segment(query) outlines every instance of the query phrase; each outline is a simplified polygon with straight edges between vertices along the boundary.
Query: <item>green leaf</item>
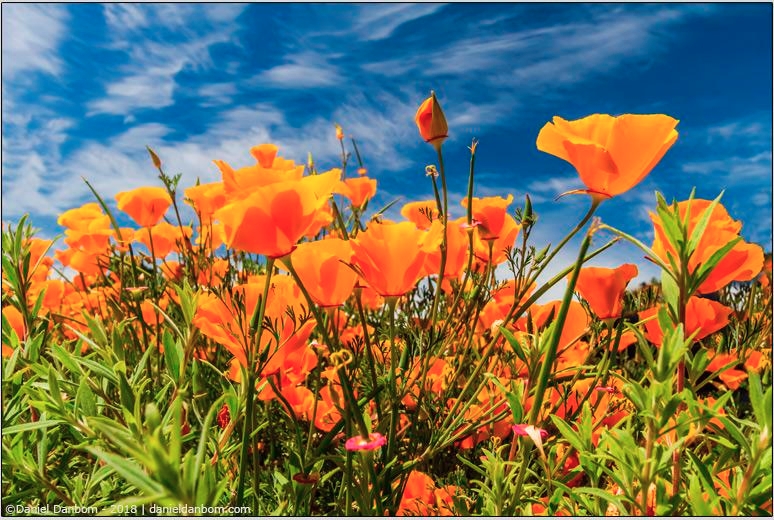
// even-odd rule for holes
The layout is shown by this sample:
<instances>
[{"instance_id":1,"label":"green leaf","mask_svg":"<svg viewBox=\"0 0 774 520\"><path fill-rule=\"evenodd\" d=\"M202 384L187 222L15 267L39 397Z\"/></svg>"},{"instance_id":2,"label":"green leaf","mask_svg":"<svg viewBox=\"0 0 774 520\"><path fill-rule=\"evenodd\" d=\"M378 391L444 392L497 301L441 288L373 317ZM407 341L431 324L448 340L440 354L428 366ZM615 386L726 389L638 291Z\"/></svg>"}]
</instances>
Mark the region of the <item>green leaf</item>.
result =
<instances>
[{"instance_id":1,"label":"green leaf","mask_svg":"<svg viewBox=\"0 0 774 520\"><path fill-rule=\"evenodd\" d=\"M677 283L671 274L662 270L661 273L661 286L665 301L674 313L679 307L679 289Z\"/></svg>"},{"instance_id":2,"label":"green leaf","mask_svg":"<svg viewBox=\"0 0 774 520\"><path fill-rule=\"evenodd\" d=\"M735 245L743 239L740 237L736 237L711 255L707 262L697 267L692 276L692 282L689 286L689 293L694 293L710 275L712 271L718 264Z\"/></svg>"},{"instance_id":3,"label":"green leaf","mask_svg":"<svg viewBox=\"0 0 774 520\"><path fill-rule=\"evenodd\" d=\"M555 415L551 415L550 419L561 433L563 438L568 441L573 448L580 453L585 451L586 448L580 436L564 420Z\"/></svg>"},{"instance_id":4,"label":"green leaf","mask_svg":"<svg viewBox=\"0 0 774 520\"><path fill-rule=\"evenodd\" d=\"M769 433L772 433L772 390L770 386L764 394L759 375L753 371L748 371L749 393L750 400L757 423L768 428Z\"/></svg>"},{"instance_id":5,"label":"green leaf","mask_svg":"<svg viewBox=\"0 0 774 520\"><path fill-rule=\"evenodd\" d=\"M703 495L701 486L699 483L699 479L695 474L691 478L688 490L691 508L690 514L693 516L701 516L706 517L713 516L712 509L707 502L707 500Z\"/></svg>"},{"instance_id":6,"label":"green leaf","mask_svg":"<svg viewBox=\"0 0 774 520\"><path fill-rule=\"evenodd\" d=\"M126 410L130 412L134 410L135 398L134 392L128 382L125 373L119 373L118 375L120 394L120 400L122 407Z\"/></svg>"},{"instance_id":7,"label":"green leaf","mask_svg":"<svg viewBox=\"0 0 774 520\"><path fill-rule=\"evenodd\" d=\"M60 408L64 408L64 404L61 393L59 387L56 373L53 367L49 367L48 379L50 396L52 397L55 403L59 405Z\"/></svg>"},{"instance_id":8,"label":"green leaf","mask_svg":"<svg viewBox=\"0 0 774 520\"><path fill-rule=\"evenodd\" d=\"M724 192L722 190L717 198L713 200L703 213L697 225L694 229L687 244L687 251L686 251L688 258L694 252L704 234L710 220L712 213L722 197ZM688 213L685 218L689 218Z\"/></svg>"},{"instance_id":9,"label":"green leaf","mask_svg":"<svg viewBox=\"0 0 774 520\"><path fill-rule=\"evenodd\" d=\"M106 452L98 448L88 447L85 449L101 459L117 473L141 491L147 494L162 494L162 488L154 481L149 477L139 465L132 461Z\"/></svg>"},{"instance_id":10,"label":"green leaf","mask_svg":"<svg viewBox=\"0 0 774 520\"><path fill-rule=\"evenodd\" d=\"M179 381L180 373L180 366L182 359L182 348L179 343L179 341L175 341L169 331L165 330L162 337L162 341L164 346L164 355L168 371L175 382Z\"/></svg>"},{"instance_id":11,"label":"green leaf","mask_svg":"<svg viewBox=\"0 0 774 520\"><path fill-rule=\"evenodd\" d=\"M65 423L61 420L40 420L33 422L20 424L9 426L3 426L2 431L3 436L21 432L30 431L47 428L55 425Z\"/></svg>"},{"instance_id":12,"label":"green leaf","mask_svg":"<svg viewBox=\"0 0 774 520\"><path fill-rule=\"evenodd\" d=\"M88 383L86 378L82 378L80 382L76 396L76 410L79 411L85 415L90 416L96 415L96 399Z\"/></svg>"},{"instance_id":13,"label":"green leaf","mask_svg":"<svg viewBox=\"0 0 774 520\"><path fill-rule=\"evenodd\" d=\"M527 364L527 358L519 342L511 332L507 329L501 326L499 326L500 332L505 338L519 359Z\"/></svg>"}]
</instances>

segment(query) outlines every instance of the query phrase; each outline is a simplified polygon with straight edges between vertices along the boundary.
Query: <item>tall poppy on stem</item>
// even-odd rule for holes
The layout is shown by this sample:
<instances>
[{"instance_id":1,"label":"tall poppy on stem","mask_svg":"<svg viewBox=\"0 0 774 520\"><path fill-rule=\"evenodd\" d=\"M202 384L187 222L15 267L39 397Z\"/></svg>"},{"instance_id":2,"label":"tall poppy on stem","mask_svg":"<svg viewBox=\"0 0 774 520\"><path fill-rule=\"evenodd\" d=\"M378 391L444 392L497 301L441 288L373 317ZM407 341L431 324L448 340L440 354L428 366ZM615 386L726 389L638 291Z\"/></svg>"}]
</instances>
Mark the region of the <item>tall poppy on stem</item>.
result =
<instances>
[{"instance_id":1,"label":"tall poppy on stem","mask_svg":"<svg viewBox=\"0 0 774 520\"><path fill-rule=\"evenodd\" d=\"M357 239L350 241L354 252L353 262L367 283L380 295L386 297L398 297L411 290L421 274L423 265L428 253L438 248L441 236L418 230L412 222L392 223L380 223L372 222L366 231L359 234Z\"/></svg>"},{"instance_id":2,"label":"tall poppy on stem","mask_svg":"<svg viewBox=\"0 0 774 520\"><path fill-rule=\"evenodd\" d=\"M675 130L678 120L664 114L652 114L646 115L626 114L616 117L605 114L595 114L575 121L569 121L557 116L542 128L537 139L537 148L571 163L576 169L587 190L576 190L567 193L587 193L600 201L626 192L644 179L661 159L677 139L679 133Z\"/></svg>"},{"instance_id":3,"label":"tall poppy on stem","mask_svg":"<svg viewBox=\"0 0 774 520\"><path fill-rule=\"evenodd\" d=\"M126 213L141 227L149 227L153 226L159 222L171 204L172 202L170 195L164 188L158 187L142 187L136 189L118 193L115 197L117 201L118 208Z\"/></svg>"}]
</instances>

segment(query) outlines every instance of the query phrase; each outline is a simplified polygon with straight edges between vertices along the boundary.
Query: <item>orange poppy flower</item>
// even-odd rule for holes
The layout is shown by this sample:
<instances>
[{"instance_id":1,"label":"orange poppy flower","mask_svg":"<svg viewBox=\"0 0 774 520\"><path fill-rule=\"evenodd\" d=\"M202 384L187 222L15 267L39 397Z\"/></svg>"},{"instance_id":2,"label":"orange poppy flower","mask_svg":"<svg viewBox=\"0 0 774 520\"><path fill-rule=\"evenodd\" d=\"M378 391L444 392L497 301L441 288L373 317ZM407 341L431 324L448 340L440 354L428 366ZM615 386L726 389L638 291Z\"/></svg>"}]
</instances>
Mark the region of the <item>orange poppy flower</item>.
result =
<instances>
[{"instance_id":1,"label":"orange poppy flower","mask_svg":"<svg viewBox=\"0 0 774 520\"><path fill-rule=\"evenodd\" d=\"M55 259L49 256L43 256L50 252L50 248L54 241L34 237L28 240L27 245L30 255L30 261L29 265L31 270L34 269L30 274L30 280L39 282L45 280L48 276L51 267Z\"/></svg>"},{"instance_id":2,"label":"orange poppy flower","mask_svg":"<svg viewBox=\"0 0 774 520\"><path fill-rule=\"evenodd\" d=\"M699 294L707 294L718 290L733 281L751 281L763 269L764 257L762 248L756 244L751 244L741 240L725 255L698 289ZM689 272L694 272L698 266L707 262L712 255L728 243L738 237L742 226L741 222L734 221L723 206L718 203L710 216L710 222L688 262ZM688 232L690 236L700 221L702 215L712 202L701 198L677 203L679 214L684 219L688 211ZM677 260L677 253L668 241L659 216L651 212L655 235L652 249L661 259L668 263L668 253Z\"/></svg>"},{"instance_id":3,"label":"orange poppy flower","mask_svg":"<svg viewBox=\"0 0 774 520\"><path fill-rule=\"evenodd\" d=\"M226 202L223 182L212 182L214 183L201 184L187 188L184 193L185 197L185 202L192 206L199 216L202 223L206 223L210 221L213 213L222 207Z\"/></svg>"},{"instance_id":4,"label":"orange poppy flower","mask_svg":"<svg viewBox=\"0 0 774 520\"><path fill-rule=\"evenodd\" d=\"M717 375L721 380L730 390L737 390L741 384L748 376L747 372L734 368L733 362L739 362L738 352L733 351L723 354L718 353L714 351L708 351L708 357L711 361L705 369L706 372L714 372L724 367L730 366Z\"/></svg>"},{"instance_id":5,"label":"orange poppy flower","mask_svg":"<svg viewBox=\"0 0 774 520\"><path fill-rule=\"evenodd\" d=\"M560 354L565 349L569 347L578 340L585 332L589 325L590 321L589 317L582 305L578 301L572 300L569 306L562 331L560 337L557 350ZM561 305L562 301L556 300L543 305L534 304L530 309L533 324L538 330L548 323L548 318L552 315L552 322L557 318ZM520 319L515 323L518 330L526 331L526 317Z\"/></svg>"},{"instance_id":6,"label":"orange poppy flower","mask_svg":"<svg viewBox=\"0 0 774 520\"><path fill-rule=\"evenodd\" d=\"M396 516L453 516L453 496L456 490L455 486L446 486L439 489L432 478L426 474L416 470L412 470L408 477Z\"/></svg>"},{"instance_id":7,"label":"orange poppy flower","mask_svg":"<svg viewBox=\"0 0 774 520\"><path fill-rule=\"evenodd\" d=\"M262 144L251 148L250 152L258 162L254 165L235 170L223 160L214 160L215 165L221 170L225 195L231 199L244 197L250 193L253 188L265 186L278 182L301 180L304 169L304 165L296 165L294 161L285 159L277 156L278 148L272 144Z\"/></svg>"},{"instance_id":8,"label":"orange poppy flower","mask_svg":"<svg viewBox=\"0 0 774 520\"><path fill-rule=\"evenodd\" d=\"M105 271L109 263L109 259L106 253L97 254L94 252L88 252L78 249L79 250L71 249L59 250L55 251L55 257L64 265L72 268L87 277L100 275Z\"/></svg>"},{"instance_id":9,"label":"orange poppy flower","mask_svg":"<svg viewBox=\"0 0 774 520\"><path fill-rule=\"evenodd\" d=\"M601 319L615 318L621 316L623 301L623 296L627 285L638 273L637 265L632 264L625 264L617 268L586 267L582 268L578 276L575 290L587 301L592 311Z\"/></svg>"},{"instance_id":10,"label":"orange poppy flower","mask_svg":"<svg viewBox=\"0 0 774 520\"><path fill-rule=\"evenodd\" d=\"M446 119L434 92L431 92L431 96L424 101L420 106L415 116L415 123L417 124L420 134L425 141L431 144L438 149L448 136L448 125Z\"/></svg>"},{"instance_id":11,"label":"orange poppy flower","mask_svg":"<svg viewBox=\"0 0 774 520\"><path fill-rule=\"evenodd\" d=\"M210 287L219 287L225 278L230 266L228 260L221 258L216 258L212 260L211 264L199 270L197 274L197 284Z\"/></svg>"},{"instance_id":12,"label":"orange poppy flower","mask_svg":"<svg viewBox=\"0 0 774 520\"><path fill-rule=\"evenodd\" d=\"M505 214L503 224L498 233L497 237L484 240L481 236L478 225L474 233L474 253L476 257L485 263L490 263L490 243L491 245L491 261L492 265L499 265L507 259L506 249L512 247L517 237L521 227L512 216Z\"/></svg>"},{"instance_id":13,"label":"orange poppy flower","mask_svg":"<svg viewBox=\"0 0 774 520\"><path fill-rule=\"evenodd\" d=\"M694 296L690 298L686 306L685 315L686 313L685 333L687 337L698 331L694 341L698 341L720 330L728 324L732 310L718 302ZM663 333L657 318L658 306L639 312L640 321L652 317L649 321L645 322L645 335L648 341L659 347L663 340Z\"/></svg>"},{"instance_id":14,"label":"orange poppy flower","mask_svg":"<svg viewBox=\"0 0 774 520\"><path fill-rule=\"evenodd\" d=\"M382 296L401 296L413 288L421 273L427 254L440 246L440 237L418 229L412 222L390 223L371 222L366 231L359 234L356 239L351 241L354 254L353 261L368 284Z\"/></svg>"},{"instance_id":15,"label":"orange poppy flower","mask_svg":"<svg viewBox=\"0 0 774 520\"><path fill-rule=\"evenodd\" d=\"M335 169L323 174L305 177L299 180L280 182L254 188L248 196L230 203L214 213L214 217L224 224L227 246L239 250L277 258L289 254L295 249L297 241L304 236L315 221L317 212L323 208L340 177L342 171Z\"/></svg>"},{"instance_id":16,"label":"orange poppy flower","mask_svg":"<svg viewBox=\"0 0 774 520\"><path fill-rule=\"evenodd\" d=\"M641 115L627 114L616 117L604 114L595 114L579 120L569 121L557 116L542 128L537 139L537 148L571 163L588 189L586 192L597 198L605 199L626 192L645 178L679 137L675 127L679 121L663 114Z\"/></svg>"},{"instance_id":17,"label":"orange poppy flower","mask_svg":"<svg viewBox=\"0 0 774 520\"><path fill-rule=\"evenodd\" d=\"M472 216L481 240L493 240L499 237L506 223L507 207L513 202L513 195L509 194L507 198L503 198L498 196L494 197L479 198L475 197L472 200ZM467 197L461 201L461 205L467 209L468 204Z\"/></svg>"},{"instance_id":18,"label":"orange poppy flower","mask_svg":"<svg viewBox=\"0 0 774 520\"><path fill-rule=\"evenodd\" d=\"M182 232L179 226L170 224L166 222L162 222L154 226L142 228L135 233L135 240L143 244L154 254L155 258L164 258L174 251L179 251L180 246L183 241L190 239L193 230L188 226L184 226ZM184 232L185 238L182 237Z\"/></svg>"},{"instance_id":19,"label":"orange poppy flower","mask_svg":"<svg viewBox=\"0 0 774 520\"><path fill-rule=\"evenodd\" d=\"M367 177L360 177L356 178L352 178L339 182L334 192L343 195L356 207L361 207L365 201L373 197L376 193L377 183L376 179L372 179Z\"/></svg>"},{"instance_id":20,"label":"orange poppy flower","mask_svg":"<svg viewBox=\"0 0 774 520\"><path fill-rule=\"evenodd\" d=\"M429 230L432 222L440 219L440 214L438 211L436 202L433 200L411 202L404 205L401 210L401 215L408 220L414 223L420 229L425 230Z\"/></svg>"},{"instance_id":21,"label":"orange poppy flower","mask_svg":"<svg viewBox=\"0 0 774 520\"><path fill-rule=\"evenodd\" d=\"M15 307L10 305L2 307L2 316L6 319L19 340L24 342L26 329L25 329L23 317L20 311ZM2 357L10 357L14 351L4 342L2 346Z\"/></svg>"},{"instance_id":22,"label":"orange poppy flower","mask_svg":"<svg viewBox=\"0 0 774 520\"><path fill-rule=\"evenodd\" d=\"M447 231L447 254L444 275L444 279L459 279L463 274L466 267L469 254L469 237L467 232L463 227L468 220L464 217L448 222ZM439 249L429 252L426 260L425 271L428 274L438 274L440 271L441 257L441 251ZM430 233L436 233L440 241L443 237L443 226L439 220L435 220L430 230Z\"/></svg>"},{"instance_id":23,"label":"orange poppy flower","mask_svg":"<svg viewBox=\"0 0 774 520\"><path fill-rule=\"evenodd\" d=\"M102 251L108 247L110 237L114 235L109 217L103 213L98 203L87 203L80 207L65 211L57 220L58 224L67 228L65 232L65 243L73 249L82 249L88 251Z\"/></svg>"},{"instance_id":24,"label":"orange poppy flower","mask_svg":"<svg viewBox=\"0 0 774 520\"><path fill-rule=\"evenodd\" d=\"M119 210L127 213L140 227L149 227L158 223L168 209L172 202L168 193L164 188L158 187L143 187L132 190L118 193L115 197L117 201Z\"/></svg>"},{"instance_id":25,"label":"orange poppy flower","mask_svg":"<svg viewBox=\"0 0 774 520\"><path fill-rule=\"evenodd\" d=\"M342 305L352 293L357 279L357 274L346 264L350 262L352 255L352 248L348 241L340 239L328 239L319 241L299 244L291 256L292 264L304 286L318 305L325 307Z\"/></svg>"},{"instance_id":26,"label":"orange poppy flower","mask_svg":"<svg viewBox=\"0 0 774 520\"><path fill-rule=\"evenodd\" d=\"M97 220L104 222L103 227L110 227L110 222L109 217L103 213L101 206L97 202L87 203L79 207L68 210L59 215L56 223L69 229L83 230L88 228L92 221Z\"/></svg>"}]
</instances>

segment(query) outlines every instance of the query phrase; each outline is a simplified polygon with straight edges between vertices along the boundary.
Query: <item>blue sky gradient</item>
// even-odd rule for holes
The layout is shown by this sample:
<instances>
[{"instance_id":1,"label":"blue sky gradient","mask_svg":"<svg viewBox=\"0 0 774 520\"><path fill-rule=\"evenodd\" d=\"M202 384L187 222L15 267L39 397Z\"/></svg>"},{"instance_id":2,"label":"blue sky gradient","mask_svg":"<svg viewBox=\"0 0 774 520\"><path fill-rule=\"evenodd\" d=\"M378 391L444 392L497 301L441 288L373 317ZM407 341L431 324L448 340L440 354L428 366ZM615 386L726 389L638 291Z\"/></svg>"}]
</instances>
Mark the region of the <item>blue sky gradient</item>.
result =
<instances>
[{"instance_id":1,"label":"blue sky gradient","mask_svg":"<svg viewBox=\"0 0 774 520\"><path fill-rule=\"evenodd\" d=\"M538 130L556 114L571 120L594 113L665 113L679 119L680 138L648 178L633 190L602 205L601 219L649 242L652 234L648 213L655 205L654 190L682 201L696 185L698 197L713 198L726 189L723 201L733 217L744 221L743 236L772 249L772 4L756 4L146 4L2 4L2 218L7 223L28 212L45 237L60 233L55 219L60 212L92 200L83 176L110 202L118 191L159 183L144 146L155 148L170 173L183 172L182 187L220 179L212 159L222 159L237 167L252 163L248 148L263 141L278 144L281 155L303 162L311 151L319 168L336 167L339 160L333 122L357 139L370 175L380 183L374 209L400 196L404 202L432 197L432 188L424 173L425 165L435 162L434 151L419 138L412 118L419 104L434 88L449 120L450 137L444 147L452 202L460 215L468 168L467 147L474 136L479 139L476 195L514 195L517 205L530 192L540 219L535 235L537 246L557 241L587 209L586 197L569 197L553 202L560 192L583 187L570 165L535 149ZM641 253L622 245L596 264L611 265L641 259Z\"/></svg>"}]
</instances>

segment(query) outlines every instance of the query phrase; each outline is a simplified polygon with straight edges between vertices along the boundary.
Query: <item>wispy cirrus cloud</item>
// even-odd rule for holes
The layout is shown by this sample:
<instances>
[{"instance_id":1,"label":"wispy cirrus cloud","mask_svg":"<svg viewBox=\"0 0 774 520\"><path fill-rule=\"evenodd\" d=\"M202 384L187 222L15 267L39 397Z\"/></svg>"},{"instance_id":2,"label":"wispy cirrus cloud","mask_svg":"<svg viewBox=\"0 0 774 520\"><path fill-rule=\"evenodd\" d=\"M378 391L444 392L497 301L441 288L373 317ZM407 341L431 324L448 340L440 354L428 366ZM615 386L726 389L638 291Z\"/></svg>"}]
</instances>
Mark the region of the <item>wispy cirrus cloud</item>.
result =
<instances>
[{"instance_id":1,"label":"wispy cirrus cloud","mask_svg":"<svg viewBox=\"0 0 774 520\"><path fill-rule=\"evenodd\" d=\"M232 40L231 34L239 28L235 21L245 6L231 4L208 6L193 4L184 4L179 7L172 4L105 4L105 19L110 29L111 38L107 47L113 50L128 53L131 59L126 64L107 72L108 77L117 77L106 82L103 96L88 102L88 115L109 114L126 116L139 109L158 109L173 105L175 92L178 87L176 76L184 70L205 70L214 66L210 53L211 46ZM153 38L146 37L150 27Z\"/></svg>"},{"instance_id":2,"label":"wispy cirrus cloud","mask_svg":"<svg viewBox=\"0 0 774 520\"><path fill-rule=\"evenodd\" d=\"M301 89L336 85L342 82L341 70L327 62L327 58L312 52L307 52L287 56L284 63L267 69L251 80L250 83L282 88Z\"/></svg>"},{"instance_id":3,"label":"wispy cirrus cloud","mask_svg":"<svg viewBox=\"0 0 774 520\"><path fill-rule=\"evenodd\" d=\"M4 81L18 81L21 73L41 72L51 75L56 75L62 70L63 60L58 51L61 41L65 36L69 15L63 7L50 4L3 4L2 9L2 69Z\"/></svg>"}]
</instances>

